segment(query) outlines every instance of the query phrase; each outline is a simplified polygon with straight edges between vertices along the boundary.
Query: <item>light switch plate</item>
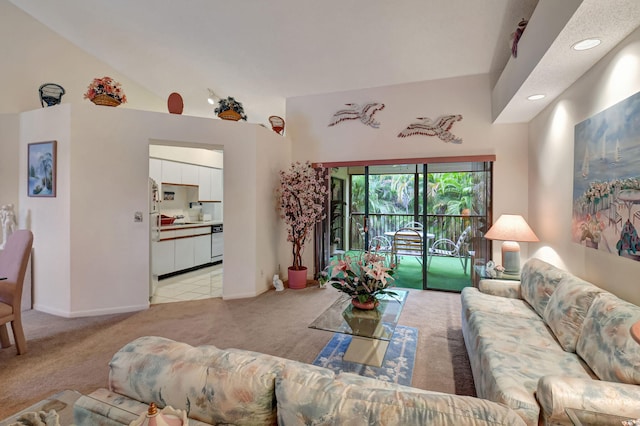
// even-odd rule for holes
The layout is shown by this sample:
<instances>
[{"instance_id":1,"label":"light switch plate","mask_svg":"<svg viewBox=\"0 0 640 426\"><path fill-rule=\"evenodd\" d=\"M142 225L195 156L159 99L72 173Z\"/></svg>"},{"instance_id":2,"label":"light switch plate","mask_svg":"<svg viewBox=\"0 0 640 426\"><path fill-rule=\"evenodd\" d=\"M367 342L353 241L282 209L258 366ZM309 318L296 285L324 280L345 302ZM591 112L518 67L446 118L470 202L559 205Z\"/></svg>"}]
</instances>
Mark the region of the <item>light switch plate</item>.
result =
<instances>
[{"instance_id":1,"label":"light switch plate","mask_svg":"<svg viewBox=\"0 0 640 426\"><path fill-rule=\"evenodd\" d=\"M136 211L134 214L134 222L142 222L143 220L143 213L139 211Z\"/></svg>"}]
</instances>

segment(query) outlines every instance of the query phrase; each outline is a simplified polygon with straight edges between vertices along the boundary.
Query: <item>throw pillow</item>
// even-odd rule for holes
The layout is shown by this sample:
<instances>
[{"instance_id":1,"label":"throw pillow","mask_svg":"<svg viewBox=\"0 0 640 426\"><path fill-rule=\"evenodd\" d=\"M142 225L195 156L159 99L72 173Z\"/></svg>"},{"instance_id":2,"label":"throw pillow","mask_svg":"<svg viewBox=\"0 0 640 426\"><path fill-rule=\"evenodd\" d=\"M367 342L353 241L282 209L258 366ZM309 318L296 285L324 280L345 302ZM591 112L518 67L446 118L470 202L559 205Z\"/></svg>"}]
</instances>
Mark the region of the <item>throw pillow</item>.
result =
<instances>
[{"instance_id":1,"label":"throw pillow","mask_svg":"<svg viewBox=\"0 0 640 426\"><path fill-rule=\"evenodd\" d=\"M582 328L583 322L587 312L596 296L605 291L593 285L576 277L571 276L562 280L549 299L545 309L543 317L546 324L550 327L558 341L564 350L568 352L575 352L576 348L576 344Z\"/></svg>"},{"instance_id":2,"label":"throw pillow","mask_svg":"<svg viewBox=\"0 0 640 426\"><path fill-rule=\"evenodd\" d=\"M524 300L528 302L542 318L549 299L555 290L560 281L570 275L566 272L548 263L536 258L532 258L526 262L522 269L521 278L521 295Z\"/></svg>"},{"instance_id":3,"label":"throw pillow","mask_svg":"<svg viewBox=\"0 0 640 426\"><path fill-rule=\"evenodd\" d=\"M576 352L588 365L601 380L640 385L640 352L638 344L630 335L631 325L640 320L640 307L622 300L610 293L603 293L596 298L588 312L577 343Z\"/></svg>"}]
</instances>

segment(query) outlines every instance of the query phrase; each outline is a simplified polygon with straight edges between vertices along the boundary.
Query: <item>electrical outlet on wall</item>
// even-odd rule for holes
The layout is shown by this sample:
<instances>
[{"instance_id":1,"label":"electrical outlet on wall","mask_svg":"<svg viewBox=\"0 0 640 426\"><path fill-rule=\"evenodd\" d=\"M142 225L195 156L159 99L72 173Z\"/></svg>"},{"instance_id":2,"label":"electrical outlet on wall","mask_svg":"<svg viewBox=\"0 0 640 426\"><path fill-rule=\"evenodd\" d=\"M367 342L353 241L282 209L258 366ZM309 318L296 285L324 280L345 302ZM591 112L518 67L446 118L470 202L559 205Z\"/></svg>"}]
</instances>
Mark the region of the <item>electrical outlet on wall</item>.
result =
<instances>
[{"instance_id":1,"label":"electrical outlet on wall","mask_svg":"<svg viewBox=\"0 0 640 426\"><path fill-rule=\"evenodd\" d=\"M142 222L143 220L143 213L139 211L136 211L134 214L134 222Z\"/></svg>"}]
</instances>

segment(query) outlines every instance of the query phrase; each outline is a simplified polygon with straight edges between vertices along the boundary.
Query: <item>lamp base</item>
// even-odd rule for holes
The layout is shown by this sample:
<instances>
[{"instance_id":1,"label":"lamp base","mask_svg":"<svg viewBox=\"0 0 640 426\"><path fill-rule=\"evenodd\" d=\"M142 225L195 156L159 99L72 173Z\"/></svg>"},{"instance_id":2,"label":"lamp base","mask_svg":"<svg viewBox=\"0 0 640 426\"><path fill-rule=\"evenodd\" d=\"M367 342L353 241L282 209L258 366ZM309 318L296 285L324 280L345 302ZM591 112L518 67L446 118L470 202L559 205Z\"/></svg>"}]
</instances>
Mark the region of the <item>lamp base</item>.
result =
<instances>
[{"instance_id":1,"label":"lamp base","mask_svg":"<svg viewBox=\"0 0 640 426\"><path fill-rule=\"evenodd\" d=\"M502 254L502 265L505 269L506 274L514 275L518 275L520 272L520 247L518 243L514 241L504 241L501 248Z\"/></svg>"}]
</instances>

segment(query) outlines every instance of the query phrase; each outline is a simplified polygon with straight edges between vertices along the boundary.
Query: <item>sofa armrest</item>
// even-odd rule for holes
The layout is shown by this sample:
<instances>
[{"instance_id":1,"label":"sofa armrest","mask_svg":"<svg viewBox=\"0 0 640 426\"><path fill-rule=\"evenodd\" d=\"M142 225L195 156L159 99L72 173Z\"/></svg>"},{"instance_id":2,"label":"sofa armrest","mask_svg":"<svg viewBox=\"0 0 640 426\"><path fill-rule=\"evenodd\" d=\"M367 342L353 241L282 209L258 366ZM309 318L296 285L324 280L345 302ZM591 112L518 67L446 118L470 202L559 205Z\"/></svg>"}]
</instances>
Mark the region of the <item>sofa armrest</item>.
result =
<instances>
[{"instance_id":1,"label":"sofa armrest","mask_svg":"<svg viewBox=\"0 0 640 426\"><path fill-rule=\"evenodd\" d=\"M478 289L483 293L498 296L517 299L521 299L520 285L521 286L520 281L512 280L490 279L483 279L479 281Z\"/></svg>"},{"instance_id":2,"label":"sofa armrest","mask_svg":"<svg viewBox=\"0 0 640 426\"><path fill-rule=\"evenodd\" d=\"M621 383L561 376L544 376L538 381L536 397L541 407L541 418L544 424L572 424L565 412L566 408L582 409L607 414L626 416L630 418L640 418L640 386Z\"/></svg>"}]
</instances>

